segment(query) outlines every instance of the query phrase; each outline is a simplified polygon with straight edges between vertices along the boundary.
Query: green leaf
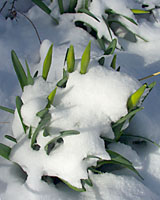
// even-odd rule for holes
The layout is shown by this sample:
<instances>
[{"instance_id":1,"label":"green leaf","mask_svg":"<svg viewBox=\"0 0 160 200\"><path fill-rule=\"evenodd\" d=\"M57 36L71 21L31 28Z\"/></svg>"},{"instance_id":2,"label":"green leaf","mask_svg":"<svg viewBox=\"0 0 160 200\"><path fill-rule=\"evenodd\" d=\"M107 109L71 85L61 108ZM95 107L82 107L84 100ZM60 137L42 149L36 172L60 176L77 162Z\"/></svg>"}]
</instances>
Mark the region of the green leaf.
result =
<instances>
[{"instance_id":1,"label":"green leaf","mask_svg":"<svg viewBox=\"0 0 160 200\"><path fill-rule=\"evenodd\" d=\"M36 116L41 117L39 118L43 118L46 114L48 114L49 111L48 108L45 108L43 109L36 114Z\"/></svg>"},{"instance_id":2,"label":"green leaf","mask_svg":"<svg viewBox=\"0 0 160 200\"><path fill-rule=\"evenodd\" d=\"M102 15L102 17L107 27L109 34L111 38L112 41L113 38L112 37L111 28L109 26L108 19L106 18L109 18L104 15Z\"/></svg>"},{"instance_id":3,"label":"green leaf","mask_svg":"<svg viewBox=\"0 0 160 200\"><path fill-rule=\"evenodd\" d=\"M32 136L32 127L30 125L28 137L30 140Z\"/></svg>"},{"instance_id":4,"label":"green leaf","mask_svg":"<svg viewBox=\"0 0 160 200\"><path fill-rule=\"evenodd\" d=\"M52 60L52 54L53 44L52 44L49 49L47 53L46 57L43 64L43 69L42 76L44 79L45 80L46 80L49 72Z\"/></svg>"},{"instance_id":5,"label":"green leaf","mask_svg":"<svg viewBox=\"0 0 160 200\"><path fill-rule=\"evenodd\" d=\"M127 120L129 121L135 114L143 109L143 107L139 108L138 108L130 112L125 116L121 118L116 122L112 124L112 129L115 135L115 139L117 142L123 133L122 130L122 128L124 124Z\"/></svg>"},{"instance_id":6,"label":"green leaf","mask_svg":"<svg viewBox=\"0 0 160 200\"><path fill-rule=\"evenodd\" d=\"M120 26L122 27L135 36L139 37L141 39L146 42L148 42L148 40L147 40L143 37L135 33L129 29L126 25L121 22L117 20L108 20L109 25L111 26L112 23L116 23Z\"/></svg>"},{"instance_id":7,"label":"green leaf","mask_svg":"<svg viewBox=\"0 0 160 200\"><path fill-rule=\"evenodd\" d=\"M8 112L12 114L14 114L14 110L3 106L0 106L0 109L4 111Z\"/></svg>"},{"instance_id":8,"label":"green leaf","mask_svg":"<svg viewBox=\"0 0 160 200\"><path fill-rule=\"evenodd\" d=\"M60 80L57 84L57 86L61 88L65 88L66 86L67 80L68 82L68 77L64 77L64 78Z\"/></svg>"},{"instance_id":9,"label":"green leaf","mask_svg":"<svg viewBox=\"0 0 160 200\"><path fill-rule=\"evenodd\" d=\"M63 138L62 139L59 135L58 137L56 137L51 140L47 143L47 146L46 144L44 148L47 154L48 155L49 155L51 151L56 149L64 143Z\"/></svg>"},{"instance_id":10,"label":"green leaf","mask_svg":"<svg viewBox=\"0 0 160 200\"><path fill-rule=\"evenodd\" d=\"M153 141L145 137L141 136L128 134L124 134L123 137L131 137L135 138L142 139L155 145L160 148L160 145Z\"/></svg>"},{"instance_id":11,"label":"green leaf","mask_svg":"<svg viewBox=\"0 0 160 200\"><path fill-rule=\"evenodd\" d=\"M71 45L68 51L67 56L67 70L70 74L71 73L74 71L75 61L74 49L73 45Z\"/></svg>"},{"instance_id":12,"label":"green leaf","mask_svg":"<svg viewBox=\"0 0 160 200\"><path fill-rule=\"evenodd\" d=\"M65 88L68 80L68 76L66 71L67 70L63 69L63 77L59 82L58 80L57 86L61 88Z\"/></svg>"},{"instance_id":13,"label":"green leaf","mask_svg":"<svg viewBox=\"0 0 160 200\"><path fill-rule=\"evenodd\" d=\"M6 138L11 141L17 143L17 142L16 138L13 137L9 135L5 135L5 139Z\"/></svg>"},{"instance_id":14,"label":"green leaf","mask_svg":"<svg viewBox=\"0 0 160 200\"><path fill-rule=\"evenodd\" d=\"M90 41L87 46L82 56L81 62L81 66L80 73L82 74L86 74L87 73L87 69L90 61L90 55L91 45L91 41Z\"/></svg>"},{"instance_id":15,"label":"green leaf","mask_svg":"<svg viewBox=\"0 0 160 200\"><path fill-rule=\"evenodd\" d=\"M82 8L78 10L78 12L87 14L88 15L93 18L99 22L101 21L92 13L87 9L86 8Z\"/></svg>"},{"instance_id":16,"label":"green leaf","mask_svg":"<svg viewBox=\"0 0 160 200\"><path fill-rule=\"evenodd\" d=\"M135 14L150 14L150 11L137 9L131 9L132 13Z\"/></svg>"},{"instance_id":17,"label":"green leaf","mask_svg":"<svg viewBox=\"0 0 160 200\"><path fill-rule=\"evenodd\" d=\"M120 15L125 18L129 21L136 25L138 25L136 21L135 23L135 20L131 18L124 15Z\"/></svg>"},{"instance_id":18,"label":"green leaf","mask_svg":"<svg viewBox=\"0 0 160 200\"><path fill-rule=\"evenodd\" d=\"M105 62L105 58L103 57L101 57L98 61L98 63L102 66L103 66Z\"/></svg>"},{"instance_id":19,"label":"green leaf","mask_svg":"<svg viewBox=\"0 0 160 200\"><path fill-rule=\"evenodd\" d=\"M63 14L64 13L63 0L58 0L58 3L60 14Z\"/></svg>"},{"instance_id":20,"label":"green leaf","mask_svg":"<svg viewBox=\"0 0 160 200\"><path fill-rule=\"evenodd\" d=\"M67 57L69 49L68 47L67 49L64 61L64 66L66 62L67 61Z\"/></svg>"},{"instance_id":21,"label":"green leaf","mask_svg":"<svg viewBox=\"0 0 160 200\"><path fill-rule=\"evenodd\" d=\"M101 38L97 38L97 41L101 49L105 52L106 50L104 38L103 37Z\"/></svg>"},{"instance_id":22,"label":"green leaf","mask_svg":"<svg viewBox=\"0 0 160 200\"><path fill-rule=\"evenodd\" d=\"M147 86L147 84L142 85L136 92L135 92L130 96L127 102L127 108L129 111L135 108L139 102Z\"/></svg>"},{"instance_id":23,"label":"green leaf","mask_svg":"<svg viewBox=\"0 0 160 200\"><path fill-rule=\"evenodd\" d=\"M113 39L106 50L105 49L104 55L109 55L114 53L117 43L117 39Z\"/></svg>"},{"instance_id":24,"label":"green leaf","mask_svg":"<svg viewBox=\"0 0 160 200\"><path fill-rule=\"evenodd\" d=\"M156 84L155 80L154 82L152 82L149 86L148 84L148 89L149 87L151 91L152 90Z\"/></svg>"},{"instance_id":25,"label":"green leaf","mask_svg":"<svg viewBox=\"0 0 160 200\"><path fill-rule=\"evenodd\" d=\"M113 160L119 162L122 164L128 165L132 165L132 163L128 160L119 154L108 149L106 150L109 155L110 155L112 161Z\"/></svg>"},{"instance_id":26,"label":"green leaf","mask_svg":"<svg viewBox=\"0 0 160 200\"><path fill-rule=\"evenodd\" d=\"M93 185L93 184L90 178L88 176L88 179L81 179L81 183L83 188L85 188L85 184L89 185L91 188Z\"/></svg>"},{"instance_id":27,"label":"green leaf","mask_svg":"<svg viewBox=\"0 0 160 200\"><path fill-rule=\"evenodd\" d=\"M9 160L10 152L11 152L11 148L6 145L5 145L1 143L0 144L0 156L1 156L6 159Z\"/></svg>"},{"instance_id":28,"label":"green leaf","mask_svg":"<svg viewBox=\"0 0 160 200\"><path fill-rule=\"evenodd\" d=\"M76 130L67 130L65 131L61 131L60 133L62 138L63 137L72 135L76 135L80 134L80 132Z\"/></svg>"},{"instance_id":29,"label":"green leaf","mask_svg":"<svg viewBox=\"0 0 160 200\"><path fill-rule=\"evenodd\" d=\"M21 114L21 108L23 104L23 103L20 97L18 95L16 98L16 106L19 117L23 127L25 134L27 130L27 126L23 123L23 120Z\"/></svg>"},{"instance_id":30,"label":"green leaf","mask_svg":"<svg viewBox=\"0 0 160 200\"><path fill-rule=\"evenodd\" d=\"M146 88L147 91L145 95L143 93L143 98L141 98L141 102L143 103L143 102L150 93L156 84L156 82L152 82L149 86L148 84Z\"/></svg>"},{"instance_id":31,"label":"green leaf","mask_svg":"<svg viewBox=\"0 0 160 200\"><path fill-rule=\"evenodd\" d=\"M138 112L142 110L143 109L145 108L141 107L136 109L132 111L131 111L126 115L125 116L120 118L117 122L113 123L112 128L114 128L118 125L124 122L129 119Z\"/></svg>"},{"instance_id":32,"label":"green leaf","mask_svg":"<svg viewBox=\"0 0 160 200\"><path fill-rule=\"evenodd\" d=\"M83 188L78 188L74 186L65 180L59 177L62 182L63 182L69 187L74 190L78 192L85 192L86 190L86 189L82 187Z\"/></svg>"},{"instance_id":33,"label":"green leaf","mask_svg":"<svg viewBox=\"0 0 160 200\"><path fill-rule=\"evenodd\" d=\"M29 67L27 61L25 59L25 62L27 70L27 77L28 75L27 80L28 85L33 85L34 84L34 80L31 75Z\"/></svg>"},{"instance_id":34,"label":"green leaf","mask_svg":"<svg viewBox=\"0 0 160 200\"><path fill-rule=\"evenodd\" d=\"M77 2L79 0L70 0L69 7L69 12L74 12L75 8L76 8Z\"/></svg>"},{"instance_id":35,"label":"green leaf","mask_svg":"<svg viewBox=\"0 0 160 200\"><path fill-rule=\"evenodd\" d=\"M108 15L114 14L112 15L117 15L121 16L125 18L129 21L136 25L138 25L135 21L135 20L129 17L116 12L115 11L111 9L107 9L106 11L105 9L105 13L110 14Z\"/></svg>"},{"instance_id":36,"label":"green leaf","mask_svg":"<svg viewBox=\"0 0 160 200\"><path fill-rule=\"evenodd\" d=\"M111 160L108 160L98 161L98 165L97 163L98 167L99 167L105 164L117 164L125 168L127 168L134 172L135 173L143 180L143 178L139 173L133 166L131 162L119 154L110 150L107 149L107 151L111 158Z\"/></svg>"},{"instance_id":37,"label":"green leaf","mask_svg":"<svg viewBox=\"0 0 160 200\"><path fill-rule=\"evenodd\" d=\"M50 113L46 113L41 120L38 125L32 136L31 142L31 146L34 150L34 146L36 142L37 137L40 131L45 128L50 121L51 117L51 114Z\"/></svg>"},{"instance_id":38,"label":"green leaf","mask_svg":"<svg viewBox=\"0 0 160 200\"><path fill-rule=\"evenodd\" d=\"M92 171L94 173L99 174L103 174L103 172L101 172L101 171L96 169L96 167L92 167L94 166L88 168L88 170Z\"/></svg>"},{"instance_id":39,"label":"green leaf","mask_svg":"<svg viewBox=\"0 0 160 200\"><path fill-rule=\"evenodd\" d=\"M111 63L111 67L115 70L116 70L116 61L117 55L114 55L114 56Z\"/></svg>"},{"instance_id":40,"label":"green leaf","mask_svg":"<svg viewBox=\"0 0 160 200\"><path fill-rule=\"evenodd\" d=\"M14 50L11 51L11 56L14 68L15 71L21 87L23 91L24 85L25 87L28 83L27 82L27 77L25 72L16 54Z\"/></svg>"},{"instance_id":41,"label":"green leaf","mask_svg":"<svg viewBox=\"0 0 160 200\"><path fill-rule=\"evenodd\" d=\"M110 9L106 9L105 12L105 13L109 15L113 14L117 14L114 10Z\"/></svg>"},{"instance_id":42,"label":"green leaf","mask_svg":"<svg viewBox=\"0 0 160 200\"><path fill-rule=\"evenodd\" d=\"M49 136L50 135L47 129L48 128L44 128L43 135L45 137Z\"/></svg>"},{"instance_id":43,"label":"green leaf","mask_svg":"<svg viewBox=\"0 0 160 200\"><path fill-rule=\"evenodd\" d=\"M68 130L66 131L61 131L59 136L56 137L51 140L46 144L44 148L47 154L48 155L49 155L51 151L56 149L57 148L62 144L63 144L63 137L66 137L67 136L80 134L80 132L75 130Z\"/></svg>"},{"instance_id":44,"label":"green leaf","mask_svg":"<svg viewBox=\"0 0 160 200\"><path fill-rule=\"evenodd\" d=\"M85 0L85 9L89 10L89 6L90 0Z\"/></svg>"},{"instance_id":45,"label":"green leaf","mask_svg":"<svg viewBox=\"0 0 160 200\"><path fill-rule=\"evenodd\" d=\"M48 99L48 103L47 107L49 108L53 103L55 95L56 95L57 87L49 94Z\"/></svg>"},{"instance_id":46,"label":"green leaf","mask_svg":"<svg viewBox=\"0 0 160 200\"><path fill-rule=\"evenodd\" d=\"M32 0L33 4L34 3L46 13L49 15L50 15L51 11L45 3L44 3L40 0Z\"/></svg>"}]
</instances>

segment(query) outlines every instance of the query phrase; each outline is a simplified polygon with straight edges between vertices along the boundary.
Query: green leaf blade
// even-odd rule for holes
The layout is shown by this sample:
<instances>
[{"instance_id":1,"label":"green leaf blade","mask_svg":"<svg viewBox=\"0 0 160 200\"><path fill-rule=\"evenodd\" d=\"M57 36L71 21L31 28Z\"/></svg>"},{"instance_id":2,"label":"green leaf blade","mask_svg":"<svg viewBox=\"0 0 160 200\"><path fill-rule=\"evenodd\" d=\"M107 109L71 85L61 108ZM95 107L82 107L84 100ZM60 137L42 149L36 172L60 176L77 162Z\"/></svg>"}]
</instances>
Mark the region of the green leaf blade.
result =
<instances>
[{"instance_id":1,"label":"green leaf blade","mask_svg":"<svg viewBox=\"0 0 160 200\"><path fill-rule=\"evenodd\" d=\"M124 134L123 137L130 137L139 139L143 139L144 141L149 142L160 148L160 145L155 142L152 140L142 136L134 135L128 134Z\"/></svg>"},{"instance_id":2,"label":"green leaf blade","mask_svg":"<svg viewBox=\"0 0 160 200\"><path fill-rule=\"evenodd\" d=\"M74 49L73 45L71 45L68 51L67 56L67 70L70 74L71 73L74 71L75 63L75 58Z\"/></svg>"},{"instance_id":3,"label":"green leaf blade","mask_svg":"<svg viewBox=\"0 0 160 200\"><path fill-rule=\"evenodd\" d=\"M25 87L28 83L27 82L27 77L25 72L16 54L14 50L11 51L11 56L14 68L15 71L21 87L23 91L24 85Z\"/></svg>"},{"instance_id":4,"label":"green leaf blade","mask_svg":"<svg viewBox=\"0 0 160 200\"><path fill-rule=\"evenodd\" d=\"M52 60L52 54L53 44L52 44L49 49L45 58L43 65L43 69L42 76L44 79L45 80L46 80L49 72Z\"/></svg>"},{"instance_id":5,"label":"green leaf blade","mask_svg":"<svg viewBox=\"0 0 160 200\"><path fill-rule=\"evenodd\" d=\"M106 50L105 49L104 55L110 55L114 53L117 43L117 39L113 39Z\"/></svg>"},{"instance_id":6,"label":"green leaf blade","mask_svg":"<svg viewBox=\"0 0 160 200\"><path fill-rule=\"evenodd\" d=\"M56 85L58 86L56 87L65 88L68 80L68 75L65 69L63 69L63 78L59 81L58 82Z\"/></svg>"},{"instance_id":7,"label":"green leaf blade","mask_svg":"<svg viewBox=\"0 0 160 200\"><path fill-rule=\"evenodd\" d=\"M78 12L87 14L88 15L93 18L97 21L100 22L100 20L92 13L87 9L86 8L82 8L78 10Z\"/></svg>"},{"instance_id":8,"label":"green leaf blade","mask_svg":"<svg viewBox=\"0 0 160 200\"><path fill-rule=\"evenodd\" d=\"M105 164L117 164L132 171L136 174L143 180L143 178L139 173L134 167L132 163L127 159L123 157L123 156L116 152L112 151L108 149L107 150L107 151L111 158L111 160L108 160L98 161L98 166L101 166Z\"/></svg>"},{"instance_id":9,"label":"green leaf blade","mask_svg":"<svg viewBox=\"0 0 160 200\"><path fill-rule=\"evenodd\" d=\"M31 146L34 150L34 146L36 142L39 132L43 129L46 128L47 124L50 122L51 118L51 114L47 112L48 113L44 114L36 129L33 134L31 140Z\"/></svg>"},{"instance_id":10,"label":"green leaf blade","mask_svg":"<svg viewBox=\"0 0 160 200\"><path fill-rule=\"evenodd\" d=\"M18 95L16 98L16 106L19 117L22 125L25 133L26 133L27 129L27 126L23 123L23 119L21 113L21 108L23 104L23 103L20 97Z\"/></svg>"},{"instance_id":11,"label":"green leaf blade","mask_svg":"<svg viewBox=\"0 0 160 200\"><path fill-rule=\"evenodd\" d=\"M48 99L48 103L47 107L50 107L53 103L56 93L57 89L57 87L49 94Z\"/></svg>"},{"instance_id":12,"label":"green leaf blade","mask_svg":"<svg viewBox=\"0 0 160 200\"><path fill-rule=\"evenodd\" d=\"M90 61L90 55L91 45L91 41L90 41L87 46L82 56L81 62L81 66L80 73L82 74L86 74L87 73L87 69Z\"/></svg>"},{"instance_id":13,"label":"green leaf blade","mask_svg":"<svg viewBox=\"0 0 160 200\"><path fill-rule=\"evenodd\" d=\"M114 55L114 56L111 63L111 69L112 67L115 71L116 69L116 65L117 55Z\"/></svg>"},{"instance_id":14,"label":"green leaf blade","mask_svg":"<svg viewBox=\"0 0 160 200\"><path fill-rule=\"evenodd\" d=\"M60 133L62 137L67 136L73 135L77 135L81 133L80 132L76 130L67 130L65 131L61 131Z\"/></svg>"},{"instance_id":15,"label":"green leaf blade","mask_svg":"<svg viewBox=\"0 0 160 200\"><path fill-rule=\"evenodd\" d=\"M78 0L70 0L69 7L69 12L74 12L76 7L77 3Z\"/></svg>"},{"instance_id":16,"label":"green leaf blade","mask_svg":"<svg viewBox=\"0 0 160 200\"><path fill-rule=\"evenodd\" d=\"M0 144L0 156L1 156L6 159L9 160L10 152L11 152L11 148L6 145L5 145L1 143Z\"/></svg>"},{"instance_id":17,"label":"green leaf blade","mask_svg":"<svg viewBox=\"0 0 160 200\"><path fill-rule=\"evenodd\" d=\"M142 85L136 92L135 92L130 96L127 102L127 107L129 111L135 108L139 102L147 86L147 84Z\"/></svg>"},{"instance_id":18,"label":"green leaf blade","mask_svg":"<svg viewBox=\"0 0 160 200\"><path fill-rule=\"evenodd\" d=\"M28 85L33 85L34 84L34 80L31 75L29 67L27 61L25 59L25 62L27 70L27 81Z\"/></svg>"},{"instance_id":19,"label":"green leaf blade","mask_svg":"<svg viewBox=\"0 0 160 200\"><path fill-rule=\"evenodd\" d=\"M12 114L14 114L14 110L3 106L0 106L0 109L4 111L8 112Z\"/></svg>"},{"instance_id":20,"label":"green leaf blade","mask_svg":"<svg viewBox=\"0 0 160 200\"><path fill-rule=\"evenodd\" d=\"M46 13L49 15L50 15L51 11L48 7L49 6L45 6L47 5L40 0L32 0L33 4L34 3Z\"/></svg>"},{"instance_id":21,"label":"green leaf blade","mask_svg":"<svg viewBox=\"0 0 160 200\"><path fill-rule=\"evenodd\" d=\"M5 135L5 139L6 138L11 141L17 143L16 137L15 139L14 137L9 135Z\"/></svg>"},{"instance_id":22,"label":"green leaf blade","mask_svg":"<svg viewBox=\"0 0 160 200\"><path fill-rule=\"evenodd\" d=\"M47 155L49 155L51 151L55 150L56 149L64 143L63 137L62 139L59 135L58 137L56 137L51 140L47 143L47 146L46 144L44 148L45 150Z\"/></svg>"},{"instance_id":23,"label":"green leaf blade","mask_svg":"<svg viewBox=\"0 0 160 200\"><path fill-rule=\"evenodd\" d=\"M128 119L128 123L133 117L134 115L135 117L135 114L143 109L143 107L139 108L138 108L132 111L131 111L125 116L121 118L116 122L112 124L112 129L114 133L115 137L115 140L118 141L123 133L122 129L123 127L123 126Z\"/></svg>"},{"instance_id":24,"label":"green leaf blade","mask_svg":"<svg viewBox=\"0 0 160 200\"><path fill-rule=\"evenodd\" d=\"M69 187L74 190L78 192L85 192L86 190L84 187L80 188L74 186L65 180L61 178L60 178L62 181L63 182Z\"/></svg>"},{"instance_id":25,"label":"green leaf blade","mask_svg":"<svg viewBox=\"0 0 160 200\"><path fill-rule=\"evenodd\" d=\"M58 0L58 3L60 14L63 14L64 12L63 0Z\"/></svg>"}]
</instances>

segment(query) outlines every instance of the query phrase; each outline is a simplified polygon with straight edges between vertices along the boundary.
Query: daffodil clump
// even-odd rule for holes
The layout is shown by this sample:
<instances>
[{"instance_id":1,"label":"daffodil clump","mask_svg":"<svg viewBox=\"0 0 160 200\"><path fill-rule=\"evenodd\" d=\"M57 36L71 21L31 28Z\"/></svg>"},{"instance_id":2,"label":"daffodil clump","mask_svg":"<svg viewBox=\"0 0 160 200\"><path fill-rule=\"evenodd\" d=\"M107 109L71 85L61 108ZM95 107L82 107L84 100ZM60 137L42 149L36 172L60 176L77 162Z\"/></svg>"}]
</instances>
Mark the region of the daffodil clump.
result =
<instances>
[{"instance_id":1,"label":"daffodil clump","mask_svg":"<svg viewBox=\"0 0 160 200\"><path fill-rule=\"evenodd\" d=\"M142 110L141 104L153 87L155 83L149 85L145 84L141 86L140 83L129 76L116 70L116 59L114 55L111 67L104 67L104 58L91 60L91 42L89 42L82 56L81 61L76 62L74 47L71 45L68 49L66 56L62 79L55 84L55 81L51 82L47 81L49 71L52 64L52 55L53 43L50 47L44 61L43 66L42 75L38 76L38 72L32 77L28 65L26 61L26 73L15 52L11 53L14 68L18 78L22 91L21 97L16 96L16 109L14 110L1 106L0 108L13 114L14 116L12 127L13 135L5 136L14 143L12 147L0 144L0 155L14 163L17 163L25 172L27 176L26 183L30 188L34 189L43 182L56 184L63 182L76 191L86 191L85 184L92 186L91 173L100 173L104 172L105 166L112 164L120 165L133 171L142 178L131 162L118 153L113 151L108 148L108 144L118 142L121 138L121 136L125 136L124 132L131 120L138 111ZM107 50L112 55L116 47L116 40L113 40Z\"/></svg>"}]
</instances>

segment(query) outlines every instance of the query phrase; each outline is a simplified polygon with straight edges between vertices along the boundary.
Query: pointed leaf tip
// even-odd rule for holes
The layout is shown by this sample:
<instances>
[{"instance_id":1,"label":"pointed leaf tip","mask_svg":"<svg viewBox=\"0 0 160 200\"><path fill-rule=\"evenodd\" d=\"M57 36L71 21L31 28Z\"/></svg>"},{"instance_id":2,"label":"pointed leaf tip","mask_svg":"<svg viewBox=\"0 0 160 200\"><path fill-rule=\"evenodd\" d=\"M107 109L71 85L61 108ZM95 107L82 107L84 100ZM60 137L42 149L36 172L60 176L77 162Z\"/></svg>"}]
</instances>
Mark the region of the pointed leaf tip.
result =
<instances>
[{"instance_id":1,"label":"pointed leaf tip","mask_svg":"<svg viewBox=\"0 0 160 200\"><path fill-rule=\"evenodd\" d=\"M111 67L115 70L116 70L116 65L117 55L115 54L113 58L111 63Z\"/></svg>"},{"instance_id":2,"label":"pointed leaf tip","mask_svg":"<svg viewBox=\"0 0 160 200\"><path fill-rule=\"evenodd\" d=\"M45 3L44 3L40 0L32 0L33 4L34 3L46 13L49 15L50 15L51 11Z\"/></svg>"},{"instance_id":3,"label":"pointed leaf tip","mask_svg":"<svg viewBox=\"0 0 160 200\"><path fill-rule=\"evenodd\" d=\"M57 87L49 94L48 99L48 105L50 108L51 104L53 104L54 98L56 94L57 88Z\"/></svg>"},{"instance_id":4,"label":"pointed leaf tip","mask_svg":"<svg viewBox=\"0 0 160 200\"><path fill-rule=\"evenodd\" d=\"M147 84L142 85L136 92L135 92L130 96L127 103L127 107L129 111L136 107L140 100L147 86Z\"/></svg>"},{"instance_id":5,"label":"pointed leaf tip","mask_svg":"<svg viewBox=\"0 0 160 200\"><path fill-rule=\"evenodd\" d=\"M27 82L27 77L22 65L19 60L14 50L11 51L11 56L14 68L15 71L21 87L23 91L24 85L25 87L28 83Z\"/></svg>"},{"instance_id":6,"label":"pointed leaf tip","mask_svg":"<svg viewBox=\"0 0 160 200\"><path fill-rule=\"evenodd\" d=\"M42 76L44 79L45 80L46 80L49 72L52 60L52 53L53 45L52 43L48 51L43 64L43 69Z\"/></svg>"},{"instance_id":7,"label":"pointed leaf tip","mask_svg":"<svg viewBox=\"0 0 160 200\"><path fill-rule=\"evenodd\" d=\"M74 71L75 62L75 58L74 49L73 45L71 45L68 51L67 56L67 70L70 74L71 73Z\"/></svg>"},{"instance_id":8,"label":"pointed leaf tip","mask_svg":"<svg viewBox=\"0 0 160 200\"><path fill-rule=\"evenodd\" d=\"M90 61L90 55L91 45L91 41L90 41L85 49L85 50L82 56L81 62L81 66L80 73L82 74L86 74L87 73L87 69Z\"/></svg>"},{"instance_id":9,"label":"pointed leaf tip","mask_svg":"<svg viewBox=\"0 0 160 200\"><path fill-rule=\"evenodd\" d=\"M109 55L114 53L117 43L117 39L113 39L110 43L108 47L105 51L104 55Z\"/></svg>"},{"instance_id":10,"label":"pointed leaf tip","mask_svg":"<svg viewBox=\"0 0 160 200\"><path fill-rule=\"evenodd\" d=\"M31 75L29 67L27 61L25 59L25 62L27 70L27 77L28 75L27 80L28 85L33 85L34 84L34 80Z\"/></svg>"}]
</instances>

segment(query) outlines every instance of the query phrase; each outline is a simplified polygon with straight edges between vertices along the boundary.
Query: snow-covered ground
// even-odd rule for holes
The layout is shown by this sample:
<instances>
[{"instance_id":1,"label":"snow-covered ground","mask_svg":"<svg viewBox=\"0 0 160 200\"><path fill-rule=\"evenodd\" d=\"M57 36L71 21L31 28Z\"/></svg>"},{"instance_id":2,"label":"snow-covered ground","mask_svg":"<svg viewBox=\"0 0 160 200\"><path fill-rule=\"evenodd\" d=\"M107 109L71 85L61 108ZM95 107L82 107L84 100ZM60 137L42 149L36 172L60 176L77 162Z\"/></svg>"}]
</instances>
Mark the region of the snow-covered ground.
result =
<instances>
[{"instance_id":1,"label":"snow-covered ground","mask_svg":"<svg viewBox=\"0 0 160 200\"><path fill-rule=\"evenodd\" d=\"M39 120L35 114L46 106L47 97L62 77L66 52L70 45L74 46L76 62L75 71L69 75L66 88L57 88L54 104L50 109L52 120L50 126L51 136L43 138L42 133L37 139L42 148L58 131L76 129L81 134L64 137L64 143L47 157L44 150L35 151L30 148L30 140L23 134L23 130L17 117L0 110L0 142L13 147L13 143L6 139L3 135L13 135L20 142L13 148L10 160L21 165L28 174L27 181L18 166L0 157L0 199L5 200L49 200L53 199L64 200L111 200L160 200L160 148L150 143L134 144L113 143L109 145L109 149L119 153L132 162L134 166L145 180L142 180L135 174L127 169L116 170L110 173L98 174L89 174L93 183L93 187L86 186L86 192L78 192L73 190L61 183L55 186L38 180L43 175L57 176L80 188L80 179L86 179L88 175L86 171L87 167L95 164L97 160L93 159L89 162L82 160L90 154L105 159L110 159L108 154L105 150L103 140L98 137L102 134L113 139L113 134L110 124L127 114L127 98L145 82L150 83L156 80L156 85L143 103L144 109L136 114L127 129L127 133L148 138L160 145L160 117L159 113L160 103L160 77L156 76L142 81L137 80L160 71L160 9L156 9L153 16L143 18L142 16L136 19L130 9L139 9L142 3L147 4L148 0L107 0L93 0L90 9L100 20L99 24L93 18L80 14L67 14L59 15L57 1L45 1L53 11L52 15L59 19L59 25L55 24L51 18L39 8L27 0L23 1L17 0L17 10L24 13L35 24L41 39L42 43L40 44L33 26L19 11L15 19L5 19L9 4L5 8L0 14L0 105L15 109L15 96L21 96L24 103L21 111L25 125L36 127ZM118 13L131 17L138 21L138 27L131 23L125 22L133 31L145 38L148 42L139 39L134 43L121 38L118 41L125 51L116 49L117 59L117 67L121 66L121 71L117 72L110 67L113 55L105 56L104 66L100 66L97 61L102 57L103 53L95 39L82 29L75 26L74 21L80 19L93 25L97 28L99 36L108 35L100 16L105 6L112 9ZM11 50L15 51L24 67L27 59L32 75L38 70L41 76L44 59L49 48L53 42L53 48L52 65L46 82L40 77L36 79L34 86L26 86L22 94L13 66L11 58ZM83 75L79 74L82 54L89 41L91 41L91 59L87 73ZM152 0L149 8L153 8L160 1ZM77 3L77 9L81 6L82 0ZM0 8L4 5L4 1L0 1Z\"/></svg>"}]
</instances>

